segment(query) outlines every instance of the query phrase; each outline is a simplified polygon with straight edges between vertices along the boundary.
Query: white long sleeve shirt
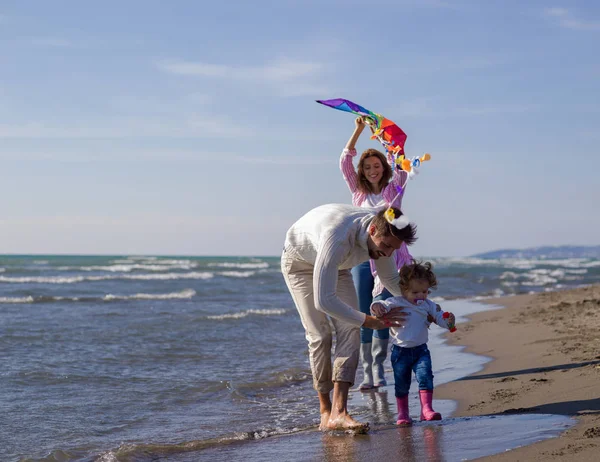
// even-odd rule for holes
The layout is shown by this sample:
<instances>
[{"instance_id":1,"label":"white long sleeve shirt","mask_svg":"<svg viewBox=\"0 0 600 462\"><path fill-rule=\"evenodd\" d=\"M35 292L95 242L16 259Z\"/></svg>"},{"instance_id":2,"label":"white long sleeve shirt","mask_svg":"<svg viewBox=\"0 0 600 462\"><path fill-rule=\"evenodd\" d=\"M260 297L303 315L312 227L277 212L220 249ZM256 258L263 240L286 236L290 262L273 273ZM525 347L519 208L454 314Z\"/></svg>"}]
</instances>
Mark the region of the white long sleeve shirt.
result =
<instances>
[{"instance_id":1,"label":"white long sleeve shirt","mask_svg":"<svg viewBox=\"0 0 600 462\"><path fill-rule=\"evenodd\" d=\"M364 323L366 315L342 301L336 294L338 275L339 270L351 268L370 259L367 244L369 226L378 210L340 204L327 204L313 209L298 220L287 232L284 248L292 257L314 265L313 286L316 308L340 320L359 326ZM394 259L382 257L375 261L377 271L386 288L394 295L400 295L399 278Z\"/></svg>"},{"instance_id":2,"label":"white long sleeve shirt","mask_svg":"<svg viewBox=\"0 0 600 462\"><path fill-rule=\"evenodd\" d=\"M427 320L428 315L432 316L440 327L448 328L448 323L443 317L444 311L437 309L437 305L429 299L424 300L418 306L411 303L402 296L395 296L385 300L373 302L371 307L377 304L384 307L385 311L388 312L395 307L403 307L405 312L411 313L406 319L403 327L391 327L390 332L393 339L393 343L404 348L412 348L427 343L428 339L428 329L429 323Z\"/></svg>"}]
</instances>

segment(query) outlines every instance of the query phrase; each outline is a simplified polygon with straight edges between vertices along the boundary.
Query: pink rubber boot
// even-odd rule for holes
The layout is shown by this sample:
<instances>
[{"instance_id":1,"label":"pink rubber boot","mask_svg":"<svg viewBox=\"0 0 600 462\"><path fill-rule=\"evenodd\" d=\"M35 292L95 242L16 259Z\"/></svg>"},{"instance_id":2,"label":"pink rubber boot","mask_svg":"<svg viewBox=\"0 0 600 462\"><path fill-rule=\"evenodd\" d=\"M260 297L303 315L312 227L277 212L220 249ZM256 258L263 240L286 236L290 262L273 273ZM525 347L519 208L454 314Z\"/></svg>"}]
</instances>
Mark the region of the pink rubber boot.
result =
<instances>
[{"instance_id":1,"label":"pink rubber boot","mask_svg":"<svg viewBox=\"0 0 600 462\"><path fill-rule=\"evenodd\" d=\"M404 426L408 426L412 425L412 420L409 415L408 395L401 398L396 397L397 404L398 410L398 416L397 425Z\"/></svg>"},{"instance_id":2,"label":"pink rubber boot","mask_svg":"<svg viewBox=\"0 0 600 462\"><path fill-rule=\"evenodd\" d=\"M440 413L436 412L432 409L433 390L419 390L420 399L421 405L421 415L420 417L421 421L426 421L441 420L442 418Z\"/></svg>"}]
</instances>

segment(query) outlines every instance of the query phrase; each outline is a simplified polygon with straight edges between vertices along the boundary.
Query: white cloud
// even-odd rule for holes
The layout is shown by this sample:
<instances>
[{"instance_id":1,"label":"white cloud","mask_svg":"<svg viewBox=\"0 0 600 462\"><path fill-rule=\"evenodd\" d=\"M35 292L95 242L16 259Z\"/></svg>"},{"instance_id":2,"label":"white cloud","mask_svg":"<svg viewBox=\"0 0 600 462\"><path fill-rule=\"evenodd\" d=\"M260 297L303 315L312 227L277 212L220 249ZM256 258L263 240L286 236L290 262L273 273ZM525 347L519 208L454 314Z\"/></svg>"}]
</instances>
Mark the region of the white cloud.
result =
<instances>
[{"instance_id":1,"label":"white cloud","mask_svg":"<svg viewBox=\"0 0 600 462\"><path fill-rule=\"evenodd\" d=\"M544 15L547 17L557 21L558 25L564 28L575 30L600 30L600 21L587 21L578 19L569 9L555 7L553 8L544 9Z\"/></svg>"},{"instance_id":2,"label":"white cloud","mask_svg":"<svg viewBox=\"0 0 600 462\"><path fill-rule=\"evenodd\" d=\"M497 104L477 106L467 106L449 107L431 97L426 97L403 102L397 106L397 111L391 111L405 117L445 117L450 115L461 116L477 116L495 114L510 114L531 112L539 109L537 105L515 104Z\"/></svg>"},{"instance_id":3,"label":"white cloud","mask_svg":"<svg viewBox=\"0 0 600 462\"><path fill-rule=\"evenodd\" d=\"M165 72L178 75L223 79L260 85L275 86L279 92L287 96L293 96L310 95L327 93L327 87L319 82L327 66L318 62L297 60L286 58L281 58L261 66L233 66L177 60L168 60L157 63L158 68Z\"/></svg>"},{"instance_id":4,"label":"white cloud","mask_svg":"<svg viewBox=\"0 0 600 462\"><path fill-rule=\"evenodd\" d=\"M252 154L247 156L233 155L228 155L226 161L229 162L253 164L284 165L321 165L327 162L328 159L321 157L300 155L270 156L257 156Z\"/></svg>"},{"instance_id":5,"label":"white cloud","mask_svg":"<svg viewBox=\"0 0 600 462\"><path fill-rule=\"evenodd\" d=\"M279 216L237 215L179 215L155 213L131 213L125 216L113 215L71 215L59 214L51 216L0 217L0 253L13 253L100 254L236 255L277 255L280 251L285 232L293 220ZM239 221L243 221L243 236L252 236L252 246L248 246L248 238L240 238ZM233 205L224 212L240 213L240 209Z\"/></svg>"},{"instance_id":6,"label":"white cloud","mask_svg":"<svg viewBox=\"0 0 600 462\"><path fill-rule=\"evenodd\" d=\"M33 45L42 47L57 48L72 48L76 45L74 43L66 39L54 37L31 37L25 40Z\"/></svg>"},{"instance_id":7,"label":"white cloud","mask_svg":"<svg viewBox=\"0 0 600 462\"><path fill-rule=\"evenodd\" d=\"M170 137L174 138L191 137L223 138L252 136L255 131L252 127L245 126L226 116L190 114L177 120L170 118L148 118L130 117L96 120L92 120L77 124L72 122L61 124L35 121L21 124L0 124L0 138L121 138L144 137Z\"/></svg>"},{"instance_id":8,"label":"white cloud","mask_svg":"<svg viewBox=\"0 0 600 462\"><path fill-rule=\"evenodd\" d=\"M502 105L478 106L464 107L456 108L453 112L458 115L485 115L492 114L515 113L524 113L536 110L538 107L534 105L522 105L516 104L512 105L508 104L500 104Z\"/></svg>"}]
</instances>

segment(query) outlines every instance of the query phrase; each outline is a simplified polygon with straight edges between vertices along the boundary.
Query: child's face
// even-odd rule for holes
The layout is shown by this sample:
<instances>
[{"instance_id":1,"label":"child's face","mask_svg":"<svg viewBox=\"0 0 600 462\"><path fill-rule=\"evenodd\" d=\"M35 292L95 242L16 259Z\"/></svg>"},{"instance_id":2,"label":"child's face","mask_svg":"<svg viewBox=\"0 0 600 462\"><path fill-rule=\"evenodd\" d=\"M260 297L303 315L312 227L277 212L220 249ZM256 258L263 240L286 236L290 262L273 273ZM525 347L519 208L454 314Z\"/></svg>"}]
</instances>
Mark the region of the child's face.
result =
<instances>
[{"instance_id":1,"label":"child's face","mask_svg":"<svg viewBox=\"0 0 600 462\"><path fill-rule=\"evenodd\" d=\"M411 304L416 304L420 301L426 300L428 296L430 287L427 280L420 279L416 279L410 281L407 289L402 292L404 296Z\"/></svg>"}]
</instances>

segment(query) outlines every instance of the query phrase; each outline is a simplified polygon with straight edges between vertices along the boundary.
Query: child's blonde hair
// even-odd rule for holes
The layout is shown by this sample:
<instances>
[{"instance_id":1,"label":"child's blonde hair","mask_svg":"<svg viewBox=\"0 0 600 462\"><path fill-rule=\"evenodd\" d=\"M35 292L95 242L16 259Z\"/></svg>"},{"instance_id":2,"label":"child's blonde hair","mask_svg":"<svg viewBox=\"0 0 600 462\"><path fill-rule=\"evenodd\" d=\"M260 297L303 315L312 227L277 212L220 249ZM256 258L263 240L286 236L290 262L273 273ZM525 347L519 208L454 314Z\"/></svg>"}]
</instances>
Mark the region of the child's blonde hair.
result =
<instances>
[{"instance_id":1,"label":"child's blonde hair","mask_svg":"<svg viewBox=\"0 0 600 462\"><path fill-rule=\"evenodd\" d=\"M413 259L411 263L402 267L399 272L400 280L400 288L404 291L408 290L410 281L415 280L426 280L428 283L430 288L437 288L437 280L433 270L433 265L429 262L420 262Z\"/></svg>"}]
</instances>

